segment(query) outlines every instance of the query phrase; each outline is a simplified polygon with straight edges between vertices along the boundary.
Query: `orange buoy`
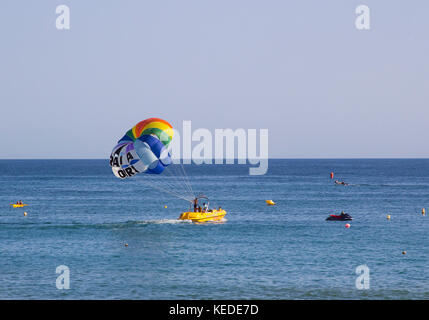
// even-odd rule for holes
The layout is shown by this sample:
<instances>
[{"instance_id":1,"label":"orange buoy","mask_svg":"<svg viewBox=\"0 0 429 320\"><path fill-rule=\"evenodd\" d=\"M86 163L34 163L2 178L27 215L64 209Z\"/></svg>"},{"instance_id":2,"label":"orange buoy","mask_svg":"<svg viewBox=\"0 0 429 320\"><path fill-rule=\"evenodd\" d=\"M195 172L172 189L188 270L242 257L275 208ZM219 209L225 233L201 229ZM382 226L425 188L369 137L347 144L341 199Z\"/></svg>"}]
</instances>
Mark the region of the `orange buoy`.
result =
<instances>
[{"instance_id":1,"label":"orange buoy","mask_svg":"<svg viewBox=\"0 0 429 320\"><path fill-rule=\"evenodd\" d=\"M333 179L334 177L334 173L332 171L330 174L330 178Z\"/></svg>"}]
</instances>

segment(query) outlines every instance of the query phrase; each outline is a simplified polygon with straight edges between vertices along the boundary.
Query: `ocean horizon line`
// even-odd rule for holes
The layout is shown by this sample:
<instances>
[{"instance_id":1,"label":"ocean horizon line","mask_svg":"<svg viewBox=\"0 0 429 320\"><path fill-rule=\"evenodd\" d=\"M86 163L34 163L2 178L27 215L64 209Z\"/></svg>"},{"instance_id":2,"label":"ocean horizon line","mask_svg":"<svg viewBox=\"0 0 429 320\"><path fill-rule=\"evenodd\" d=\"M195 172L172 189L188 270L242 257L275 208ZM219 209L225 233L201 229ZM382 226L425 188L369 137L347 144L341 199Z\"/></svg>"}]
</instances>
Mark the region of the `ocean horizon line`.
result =
<instances>
[{"instance_id":1,"label":"ocean horizon line","mask_svg":"<svg viewBox=\"0 0 429 320\"><path fill-rule=\"evenodd\" d=\"M276 157L272 157L267 160L429 160L429 157L290 157L284 158ZM0 161L24 161L43 160L48 161L65 160L69 161L90 160L104 160L109 161L109 158L0 158ZM229 158L227 159L211 159L214 161L219 160L223 160L224 162L228 160L235 160L233 161L244 160L237 158ZM180 161L186 160L188 161L193 159L181 158Z\"/></svg>"}]
</instances>

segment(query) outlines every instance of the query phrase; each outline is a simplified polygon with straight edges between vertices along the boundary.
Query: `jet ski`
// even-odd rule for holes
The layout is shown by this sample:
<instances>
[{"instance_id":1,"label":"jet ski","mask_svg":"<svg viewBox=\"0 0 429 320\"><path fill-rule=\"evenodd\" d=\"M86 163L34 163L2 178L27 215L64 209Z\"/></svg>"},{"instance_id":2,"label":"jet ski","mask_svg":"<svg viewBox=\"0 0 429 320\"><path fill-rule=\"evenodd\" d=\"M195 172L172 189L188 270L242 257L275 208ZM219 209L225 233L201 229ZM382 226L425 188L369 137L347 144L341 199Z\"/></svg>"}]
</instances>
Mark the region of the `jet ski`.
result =
<instances>
[{"instance_id":1,"label":"jet ski","mask_svg":"<svg viewBox=\"0 0 429 320\"><path fill-rule=\"evenodd\" d=\"M326 217L326 221L349 221L354 219L348 214L346 213L342 213L339 215L330 215L327 219Z\"/></svg>"}]
</instances>

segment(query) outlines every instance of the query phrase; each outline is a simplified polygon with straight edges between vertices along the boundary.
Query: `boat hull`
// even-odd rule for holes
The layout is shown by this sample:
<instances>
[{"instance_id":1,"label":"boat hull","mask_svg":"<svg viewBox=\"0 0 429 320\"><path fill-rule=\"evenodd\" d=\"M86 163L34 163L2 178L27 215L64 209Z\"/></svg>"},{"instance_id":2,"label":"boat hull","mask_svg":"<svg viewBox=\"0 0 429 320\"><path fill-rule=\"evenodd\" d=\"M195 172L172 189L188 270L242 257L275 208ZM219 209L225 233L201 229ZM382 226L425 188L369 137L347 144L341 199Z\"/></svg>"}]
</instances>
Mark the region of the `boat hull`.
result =
<instances>
[{"instance_id":1,"label":"boat hull","mask_svg":"<svg viewBox=\"0 0 429 320\"><path fill-rule=\"evenodd\" d=\"M180 215L179 220L190 220L193 222L202 222L219 221L223 219L226 214L226 210L214 210L211 212L184 212Z\"/></svg>"},{"instance_id":2,"label":"boat hull","mask_svg":"<svg viewBox=\"0 0 429 320\"><path fill-rule=\"evenodd\" d=\"M25 206L27 206L27 204L10 204L14 207L12 208L21 208Z\"/></svg>"}]
</instances>

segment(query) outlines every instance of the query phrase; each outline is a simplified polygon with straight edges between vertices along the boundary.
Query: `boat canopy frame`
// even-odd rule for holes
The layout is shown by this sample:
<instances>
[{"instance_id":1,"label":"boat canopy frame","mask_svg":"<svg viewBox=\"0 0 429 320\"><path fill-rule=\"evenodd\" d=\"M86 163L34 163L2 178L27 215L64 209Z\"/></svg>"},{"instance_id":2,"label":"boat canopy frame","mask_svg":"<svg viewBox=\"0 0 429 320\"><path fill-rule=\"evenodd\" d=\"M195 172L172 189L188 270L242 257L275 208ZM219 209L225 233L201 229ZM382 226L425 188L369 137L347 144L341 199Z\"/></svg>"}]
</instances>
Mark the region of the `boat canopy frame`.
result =
<instances>
[{"instance_id":1,"label":"boat canopy frame","mask_svg":"<svg viewBox=\"0 0 429 320\"><path fill-rule=\"evenodd\" d=\"M209 208L209 198L207 196L203 195L199 195L197 196L191 201L190 206L190 212L195 212L193 207L196 199L196 204L194 205L198 206L198 203L200 199L205 199L207 202L207 208Z\"/></svg>"}]
</instances>

